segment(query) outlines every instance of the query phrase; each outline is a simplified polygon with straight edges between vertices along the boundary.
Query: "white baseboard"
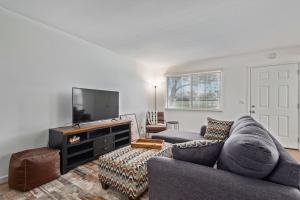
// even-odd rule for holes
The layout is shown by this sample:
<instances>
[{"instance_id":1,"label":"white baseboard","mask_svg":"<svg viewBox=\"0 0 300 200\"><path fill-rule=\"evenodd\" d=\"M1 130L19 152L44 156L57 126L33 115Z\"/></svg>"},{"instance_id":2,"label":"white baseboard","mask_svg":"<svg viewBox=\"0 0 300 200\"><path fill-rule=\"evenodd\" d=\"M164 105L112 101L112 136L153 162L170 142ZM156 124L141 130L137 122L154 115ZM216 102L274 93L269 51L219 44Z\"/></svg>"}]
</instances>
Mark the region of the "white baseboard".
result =
<instances>
[{"instance_id":1,"label":"white baseboard","mask_svg":"<svg viewBox=\"0 0 300 200\"><path fill-rule=\"evenodd\" d=\"M0 179L0 184L5 183L8 181L8 175L4 175L6 176L1 176Z\"/></svg>"}]
</instances>

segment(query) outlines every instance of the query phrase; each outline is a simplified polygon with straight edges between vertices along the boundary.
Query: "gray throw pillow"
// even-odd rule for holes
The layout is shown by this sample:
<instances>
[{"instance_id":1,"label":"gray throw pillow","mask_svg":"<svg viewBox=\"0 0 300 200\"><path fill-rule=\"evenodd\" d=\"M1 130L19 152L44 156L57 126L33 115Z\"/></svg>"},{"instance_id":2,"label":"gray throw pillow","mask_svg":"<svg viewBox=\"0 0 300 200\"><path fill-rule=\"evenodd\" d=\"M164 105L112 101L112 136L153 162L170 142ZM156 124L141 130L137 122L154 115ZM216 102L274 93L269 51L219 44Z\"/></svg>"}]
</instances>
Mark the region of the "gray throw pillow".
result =
<instances>
[{"instance_id":1,"label":"gray throw pillow","mask_svg":"<svg viewBox=\"0 0 300 200\"><path fill-rule=\"evenodd\" d=\"M261 179L266 177L272 172L276 165L279 159L279 153L274 142L265 129L257 122L253 118L249 117L239 118L239 124L232 132L231 136L225 142L218 161L218 168L232 172L241 175L253 178Z\"/></svg>"},{"instance_id":2,"label":"gray throw pillow","mask_svg":"<svg viewBox=\"0 0 300 200\"><path fill-rule=\"evenodd\" d=\"M213 140L224 140L228 138L231 127L233 123L233 121L224 121L213 119L209 117L207 118L208 124L207 123L206 133L204 134L204 138L206 139Z\"/></svg>"},{"instance_id":3,"label":"gray throw pillow","mask_svg":"<svg viewBox=\"0 0 300 200\"><path fill-rule=\"evenodd\" d=\"M174 144L172 150L173 154L173 158L175 159L202 165L213 167L217 160L221 150L224 143L223 141L219 140L196 140L187 142L183 143Z\"/></svg>"}]
</instances>

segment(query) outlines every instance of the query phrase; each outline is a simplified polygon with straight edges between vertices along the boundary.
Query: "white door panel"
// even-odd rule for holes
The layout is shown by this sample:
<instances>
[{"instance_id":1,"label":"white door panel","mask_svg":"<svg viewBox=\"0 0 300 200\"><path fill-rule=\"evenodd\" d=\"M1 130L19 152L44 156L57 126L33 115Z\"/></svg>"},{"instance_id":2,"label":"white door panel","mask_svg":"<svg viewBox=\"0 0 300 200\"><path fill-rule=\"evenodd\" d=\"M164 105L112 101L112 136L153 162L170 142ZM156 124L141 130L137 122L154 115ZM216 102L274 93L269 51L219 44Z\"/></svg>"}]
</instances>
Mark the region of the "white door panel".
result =
<instances>
[{"instance_id":1,"label":"white door panel","mask_svg":"<svg viewBox=\"0 0 300 200\"><path fill-rule=\"evenodd\" d=\"M281 143L285 147L298 149L298 64L288 64L286 65L282 65L251 68L251 115L268 129Z\"/></svg>"}]
</instances>

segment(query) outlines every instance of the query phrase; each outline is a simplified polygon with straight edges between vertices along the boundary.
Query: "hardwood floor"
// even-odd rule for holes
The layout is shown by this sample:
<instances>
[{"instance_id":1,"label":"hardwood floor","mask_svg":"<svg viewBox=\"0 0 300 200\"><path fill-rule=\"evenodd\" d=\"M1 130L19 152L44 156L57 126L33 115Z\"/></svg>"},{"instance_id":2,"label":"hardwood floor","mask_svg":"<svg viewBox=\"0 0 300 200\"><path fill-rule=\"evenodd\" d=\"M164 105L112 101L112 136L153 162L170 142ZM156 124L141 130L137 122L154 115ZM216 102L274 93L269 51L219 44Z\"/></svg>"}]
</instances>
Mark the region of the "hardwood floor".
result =
<instances>
[{"instance_id":1,"label":"hardwood floor","mask_svg":"<svg viewBox=\"0 0 300 200\"><path fill-rule=\"evenodd\" d=\"M299 150L287 149L293 158L299 162L300 164L300 154Z\"/></svg>"},{"instance_id":2,"label":"hardwood floor","mask_svg":"<svg viewBox=\"0 0 300 200\"><path fill-rule=\"evenodd\" d=\"M0 194L5 193L10 190L9 189L9 188L7 183L3 183L5 184L0 184Z\"/></svg>"}]
</instances>

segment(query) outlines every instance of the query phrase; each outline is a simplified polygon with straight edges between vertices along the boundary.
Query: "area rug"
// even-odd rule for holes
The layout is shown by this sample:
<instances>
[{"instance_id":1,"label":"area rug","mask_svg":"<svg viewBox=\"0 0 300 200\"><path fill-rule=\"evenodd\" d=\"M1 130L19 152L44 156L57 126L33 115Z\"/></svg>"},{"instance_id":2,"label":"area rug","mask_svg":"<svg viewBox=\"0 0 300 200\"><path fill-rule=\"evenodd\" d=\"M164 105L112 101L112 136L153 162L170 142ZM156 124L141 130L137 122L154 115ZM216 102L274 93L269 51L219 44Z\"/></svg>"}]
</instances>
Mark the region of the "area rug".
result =
<instances>
[{"instance_id":1,"label":"area rug","mask_svg":"<svg viewBox=\"0 0 300 200\"><path fill-rule=\"evenodd\" d=\"M25 193L19 192L14 190L10 190L4 194L0 194L0 200L124 200L128 198L110 187L108 190L103 190L99 182L98 177L98 162L99 161L95 160L79 167L58 178L58 179ZM145 194L138 200L149 200L148 195L146 191Z\"/></svg>"}]
</instances>

